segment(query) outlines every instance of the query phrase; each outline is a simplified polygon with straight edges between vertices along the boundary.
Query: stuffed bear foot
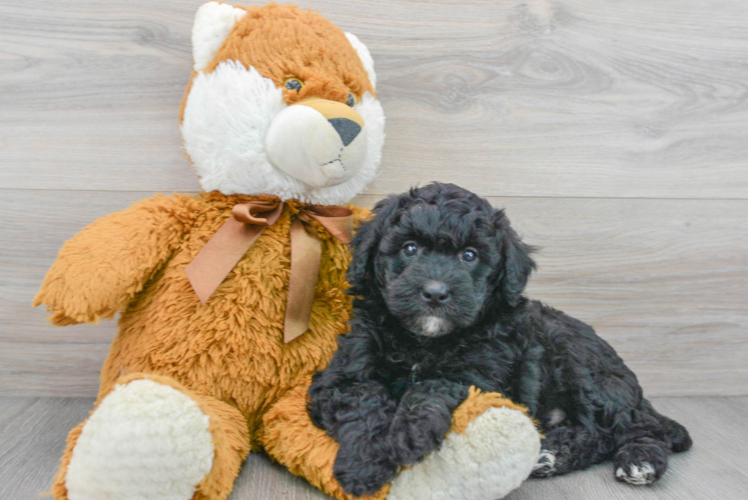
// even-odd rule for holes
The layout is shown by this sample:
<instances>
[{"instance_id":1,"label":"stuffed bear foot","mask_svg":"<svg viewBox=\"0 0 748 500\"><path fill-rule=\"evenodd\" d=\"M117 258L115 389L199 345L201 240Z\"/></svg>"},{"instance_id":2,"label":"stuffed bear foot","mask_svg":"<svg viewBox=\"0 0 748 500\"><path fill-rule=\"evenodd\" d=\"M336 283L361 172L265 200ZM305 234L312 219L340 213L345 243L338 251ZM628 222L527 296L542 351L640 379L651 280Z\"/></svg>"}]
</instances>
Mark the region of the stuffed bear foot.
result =
<instances>
[{"instance_id":1,"label":"stuffed bear foot","mask_svg":"<svg viewBox=\"0 0 748 500\"><path fill-rule=\"evenodd\" d=\"M530 418L507 401L507 405L489 407L460 429L459 422L466 419L461 413L470 413L470 404L486 404L475 398L499 398L489 393L473 394L454 414L452 430L447 436L438 450L429 455L421 462L404 471L393 481L387 500L496 500L503 497L516 488L527 478L536 462L540 446L539 434Z\"/></svg>"},{"instance_id":2,"label":"stuffed bear foot","mask_svg":"<svg viewBox=\"0 0 748 500\"><path fill-rule=\"evenodd\" d=\"M214 446L209 428L209 418L189 396L172 387L145 379L139 379L116 387L103 399L81 430L68 464L65 482L68 500L130 500L148 498L164 500L191 500L197 486L212 469L214 454Z\"/></svg>"}]
</instances>

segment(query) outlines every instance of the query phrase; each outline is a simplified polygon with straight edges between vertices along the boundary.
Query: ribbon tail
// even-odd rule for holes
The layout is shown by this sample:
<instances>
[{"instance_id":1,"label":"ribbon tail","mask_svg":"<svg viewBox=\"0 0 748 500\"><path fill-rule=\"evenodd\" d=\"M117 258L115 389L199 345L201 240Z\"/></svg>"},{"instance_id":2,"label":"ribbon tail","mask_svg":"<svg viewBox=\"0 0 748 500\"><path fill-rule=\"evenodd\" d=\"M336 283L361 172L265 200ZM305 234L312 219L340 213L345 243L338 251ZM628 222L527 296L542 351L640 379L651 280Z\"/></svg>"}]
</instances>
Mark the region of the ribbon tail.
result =
<instances>
[{"instance_id":1,"label":"ribbon tail","mask_svg":"<svg viewBox=\"0 0 748 500\"><path fill-rule=\"evenodd\" d=\"M318 277L321 258L321 244L315 232L307 232L301 220L297 219L291 223L291 269L284 327L284 342L288 343L308 331L314 297L314 293Z\"/></svg>"},{"instance_id":2,"label":"ribbon tail","mask_svg":"<svg viewBox=\"0 0 748 500\"><path fill-rule=\"evenodd\" d=\"M264 230L264 226L254 226L240 222L232 217L225 222L185 269L188 280L201 302L205 304L244 255L259 237Z\"/></svg>"}]
</instances>

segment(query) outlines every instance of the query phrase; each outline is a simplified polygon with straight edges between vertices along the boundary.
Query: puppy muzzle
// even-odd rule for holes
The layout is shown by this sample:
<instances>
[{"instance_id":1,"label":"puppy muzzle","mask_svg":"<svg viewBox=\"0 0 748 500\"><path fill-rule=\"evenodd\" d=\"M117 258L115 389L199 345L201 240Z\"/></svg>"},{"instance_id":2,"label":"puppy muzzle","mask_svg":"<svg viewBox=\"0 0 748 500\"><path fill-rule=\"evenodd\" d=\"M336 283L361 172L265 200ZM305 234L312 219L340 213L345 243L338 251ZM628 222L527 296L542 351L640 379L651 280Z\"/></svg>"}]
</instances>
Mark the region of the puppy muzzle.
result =
<instances>
[{"instance_id":1,"label":"puppy muzzle","mask_svg":"<svg viewBox=\"0 0 748 500\"><path fill-rule=\"evenodd\" d=\"M311 187L318 188L338 185L352 178L362 168L367 152L367 136L364 120L356 111L343 103L317 98L310 98L295 103L285 108L273 119L265 138L265 148L268 158L274 167L290 175Z\"/></svg>"},{"instance_id":2,"label":"puppy muzzle","mask_svg":"<svg viewBox=\"0 0 748 500\"><path fill-rule=\"evenodd\" d=\"M447 271L441 273L419 266L404 273L387 284L385 292L385 301L391 313L399 318L400 322L414 334L429 337L437 337L449 334L456 329L467 326L474 321L479 307L477 301L473 300L474 291L466 278Z\"/></svg>"}]
</instances>

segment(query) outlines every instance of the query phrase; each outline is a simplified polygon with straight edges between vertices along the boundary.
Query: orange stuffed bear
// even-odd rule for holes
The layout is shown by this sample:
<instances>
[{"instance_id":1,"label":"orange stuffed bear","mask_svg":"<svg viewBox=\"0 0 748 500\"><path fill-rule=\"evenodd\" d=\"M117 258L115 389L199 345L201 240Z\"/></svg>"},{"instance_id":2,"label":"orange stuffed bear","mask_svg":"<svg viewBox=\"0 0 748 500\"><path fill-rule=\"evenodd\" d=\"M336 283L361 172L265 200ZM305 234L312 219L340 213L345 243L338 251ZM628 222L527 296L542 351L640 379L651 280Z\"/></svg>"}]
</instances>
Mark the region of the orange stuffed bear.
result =
<instances>
[{"instance_id":1,"label":"orange stuffed bear","mask_svg":"<svg viewBox=\"0 0 748 500\"><path fill-rule=\"evenodd\" d=\"M382 152L384 116L374 93L375 75L368 49L353 35L345 33L320 16L291 6L239 7L211 2L198 9L193 30L194 72L181 109L183 141L205 191L198 195L155 196L92 223L64 245L34 301L47 306L55 326L96 321L120 313L119 330L103 368L98 399L90 417L72 431L52 490L56 500L203 499L227 499L248 452L260 449L331 496L347 499L331 473L338 444L309 421L306 392L313 374L326 366L337 346L336 337L346 332L350 306L345 275L349 260L346 225L368 215L363 209L335 207L359 194L375 174ZM462 498L494 500L526 479L538 453L538 434L522 410L497 395L475 391L455 413L452 433L441 450L401 474L371 498L421 499ZM338 230L328 225L329 219L344 219Z\"/></svg>"}]
</instances>

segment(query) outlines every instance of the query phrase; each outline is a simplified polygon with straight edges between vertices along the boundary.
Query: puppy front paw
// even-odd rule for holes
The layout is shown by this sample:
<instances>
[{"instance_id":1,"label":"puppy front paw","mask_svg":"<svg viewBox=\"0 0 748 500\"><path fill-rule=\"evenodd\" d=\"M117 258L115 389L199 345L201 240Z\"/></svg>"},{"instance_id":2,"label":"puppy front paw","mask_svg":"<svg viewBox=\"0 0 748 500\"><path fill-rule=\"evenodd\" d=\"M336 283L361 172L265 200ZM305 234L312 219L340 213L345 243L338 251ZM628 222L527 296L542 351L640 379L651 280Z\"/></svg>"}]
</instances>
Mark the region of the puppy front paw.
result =
<instances>
[{"instance_id":1,"label":"puppy front paw","mask_svg":"<svg viewBox=\"0 0 748 500\"><path fill-rule=\"evenodd\" d=\"M404 465L411 465L420 461L426 456L439 448L446 434L449 430L449 425L425 421L411 421L398 426L394 426L390 433L389 441L391 450L391 457L394 462Z\"/></svg>"},{"instance_id":2,"label":"puppy front paw","mask_svg":"<svg viewBox=\"0 0 748 500\"><path fill-rule=\"evenodd\" d=\"M354 446L341 446L333 466L333 475L345 492L357 496L361 496L374 493L393 480L398 470L397 465L385 457L377 457L373 452Z\"/></svg>"},{"instance_id":3,"label":"puppy front paw","mask_svg":"<svg viewBox=\"0 0 748 500\"><path fill-rule=\"evenodd\" d=\"M451 413L448 407L437 400L432 399L424 395L423 399L417 400L413 397L406 403L402 403L389 431L388 442L392 460L398 464L411 465L422 460L425 456L439 449L445 437L451 426Z\"/></svg>"}]
</instances>

